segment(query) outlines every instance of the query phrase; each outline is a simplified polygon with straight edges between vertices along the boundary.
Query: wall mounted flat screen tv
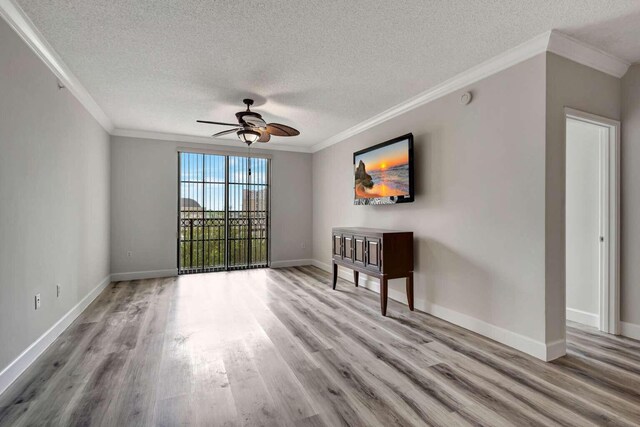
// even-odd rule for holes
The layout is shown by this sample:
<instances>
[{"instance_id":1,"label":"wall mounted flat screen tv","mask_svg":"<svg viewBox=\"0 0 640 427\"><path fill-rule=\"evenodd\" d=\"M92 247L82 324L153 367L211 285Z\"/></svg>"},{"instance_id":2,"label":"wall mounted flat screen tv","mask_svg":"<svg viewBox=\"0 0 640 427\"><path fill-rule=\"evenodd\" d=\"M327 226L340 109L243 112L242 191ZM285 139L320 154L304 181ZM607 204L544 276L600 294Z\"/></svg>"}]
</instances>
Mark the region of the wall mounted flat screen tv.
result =
<instances>
[{"instance_id":1,"label":"wall mounted flat screen tv","mask_svg":"<svg viewBox=\"0 0 640 427\"><path fill-rule=\"evenodd\" d=\"M353 157L354 163L354 204L358 205L406 203L414 201L413 158L413 135L410 133L393 139L354 153Z\"/></svg>"}]
</instances>

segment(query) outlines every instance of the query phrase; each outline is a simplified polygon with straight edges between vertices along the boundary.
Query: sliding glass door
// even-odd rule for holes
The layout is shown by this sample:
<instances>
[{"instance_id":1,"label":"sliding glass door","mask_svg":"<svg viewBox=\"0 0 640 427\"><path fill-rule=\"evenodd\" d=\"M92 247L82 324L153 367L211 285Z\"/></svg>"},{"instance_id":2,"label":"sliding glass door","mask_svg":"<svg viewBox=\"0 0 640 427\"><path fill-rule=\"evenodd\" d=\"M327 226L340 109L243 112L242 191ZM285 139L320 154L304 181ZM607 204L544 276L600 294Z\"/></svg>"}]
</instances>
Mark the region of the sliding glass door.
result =
<instances>
[{"instance_id":1,"label":"sliding glass door","mask_svg":"<svg viewBox=\"0 0 640 427\"><path fill-rule=\"evenodd\" d=\"M263 267L269 266L269 159L182 152L179 155L179 199L178 266L180 274Z\"/></svg>"}]
</instances>

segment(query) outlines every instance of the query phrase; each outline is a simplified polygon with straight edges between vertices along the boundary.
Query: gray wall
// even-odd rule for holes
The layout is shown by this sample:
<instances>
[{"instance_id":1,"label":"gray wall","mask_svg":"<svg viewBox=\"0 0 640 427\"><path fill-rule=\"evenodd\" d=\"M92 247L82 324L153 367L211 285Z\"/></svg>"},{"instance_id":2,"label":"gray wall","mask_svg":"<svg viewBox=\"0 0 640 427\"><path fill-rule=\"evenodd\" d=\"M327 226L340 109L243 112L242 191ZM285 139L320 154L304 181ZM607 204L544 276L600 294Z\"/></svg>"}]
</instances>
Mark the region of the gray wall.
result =
<instances>
[{"instance_id":1,"label":"gray wall","mask_svg":"<svg viewBox=\"0 0 640 427\"><path fill-rule=\"evenodd\" d=\"M467 106L460 105L458 99L461 91L443 97L314 154L313 159L313 257L320 262L330 263L331 246L330 235L332 226L369 226L413 231L415 239L415 295L418 307L439 306L541 342L545 342L545 76L546 55L542 54L472 85L473 102ZM353 152L408 132L415 134L416 199L414 203L389 206L353 206ZM393 280L390 287L403 295L403 280Z\"/></svg>"},{"instance_id":2,"label":"gray wall","mask_svg":"<svg viewBox=\"0 0 640 427\"><path fill-rule=\"evenodd\" d=\"M568 120L567 125L566 200L566 310L572 309L599 317L599 276L600 190L599 185L600 169L601 127L576 120ZM580 317L571 318L568 313L569 320L584 322Z\"/></svg>"},{"instance_id":3,"label":"gray wall","mask_svg":"<svg viewBox=\"0 0 640 427\"><path fill-rule=\"evenodd\" d=\"M5 367L109 275L109 136L67 90L58 90L55 77L4 21L0 21L0 158L0 372ZM34 296L41 293L42 305L38 311L34 310ZM62 284L62 295L56 299L56 283Z\"/></svg>"},{"instance_id":4,"label":"gray wall","mask_svg":"<svg viewBox=\"0 0 640 427\"><path fill-rule=\"evenodd\" d=\"M168 274L176 269L177 168L177 147L190 147L196 150L219 150L227 152L235 151L242 155L247 153L246 148L217 147L213 145L195 144L122 137L112 137L111 150L111 272L115 274L154 271L163 271ZM276 151L270 151L272 170L272 240L271 244L272 262L305 259L309 259L311 254L311 154ZM251 149L255 154L261 150ZM126 256L130 250L133 256Z\"/></svg>"},{"instance_id":5,"label":"gray wall","mask_svg":"<svg viewBox=\"0 0 640 427\"><path fill-rule=\"evenodd\" d=\"M546 257L545 261L546 271L546 320L547 342L552 342L564 338L566 329L565 266L565 132L565 117L564 106L614 119L619 120L621 107L620 79L548 52L547 56L546 148L546 199L545 204L546 216L545 220L546 232Z\"/></svg>"},{"instance_id":6,"label":"gray wall","mask_svg":"<svg viewBox=\"0 0 640 427\"><path fill-rule=\"evenodd\" d=\"M623 109L622 113L621 170L622 177L621 194L622 213L621 254L621 317L622 321L640 325L640 262L640 198L640 168L638 164L640 157L640 64L631 66L622 80L622 87Z\"/></svg>"}]
</instances>

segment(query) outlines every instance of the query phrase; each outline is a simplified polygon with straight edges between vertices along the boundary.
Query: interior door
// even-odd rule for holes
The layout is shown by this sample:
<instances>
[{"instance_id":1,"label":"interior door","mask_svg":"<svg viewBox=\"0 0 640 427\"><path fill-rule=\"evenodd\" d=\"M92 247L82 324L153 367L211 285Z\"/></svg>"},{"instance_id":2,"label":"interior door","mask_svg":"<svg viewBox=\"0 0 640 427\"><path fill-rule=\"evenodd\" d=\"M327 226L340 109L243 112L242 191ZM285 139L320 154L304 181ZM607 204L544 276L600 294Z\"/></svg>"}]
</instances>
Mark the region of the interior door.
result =
<instances>
[{"instance_id":1,"label":"interior door","mask_svg":"<svg viewBox=\"0 0 640 427\"><path fill-rule=\"evenodd\" d=\"M267 267L269 259L269 159L184 152L179 154L179 173L178 268L180 274L195 273L248 268Z\"/></svg>"}]
</instances>

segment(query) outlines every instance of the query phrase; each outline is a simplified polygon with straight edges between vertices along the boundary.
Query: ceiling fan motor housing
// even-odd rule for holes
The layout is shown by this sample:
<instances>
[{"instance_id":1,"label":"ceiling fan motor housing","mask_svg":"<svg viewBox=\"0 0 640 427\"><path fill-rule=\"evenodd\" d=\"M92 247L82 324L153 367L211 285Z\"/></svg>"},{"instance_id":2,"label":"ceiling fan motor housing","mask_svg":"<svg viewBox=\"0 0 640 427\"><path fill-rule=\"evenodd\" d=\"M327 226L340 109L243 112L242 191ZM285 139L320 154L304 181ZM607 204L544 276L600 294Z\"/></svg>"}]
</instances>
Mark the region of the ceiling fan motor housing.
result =
<instances>
[{"instance_id":1,"label":"ceiling fan motor housing","mask_svg":"<svg viewBox=\"0 0 640 427\"><path fill-rule=\"evenodd\" d=\"M250 111L241 111L243 112L238 112L235 114L240 124L248 124L244 121L244 117L250 116L258 118L262 118L262 116L258 113Z\"/></svg>"},{"instance_id":2,"label":"ceiling fan motor housing","mask_svg":"<svg viewBox=\"0 0 640 427\"><path fill-rule=\"evenodd\" d=\"M262 119L262 116L258 113L250 111L250 106L254 104L254 101L251 99L245 98L247 99L243 99L243 103L247 105L246 111L240 111L235 114L238 121L241 125L246 126L253 126L254 124L250 122L244 120L245 117L255 117L258 119Z\"/></svg>"}]
</instances>

